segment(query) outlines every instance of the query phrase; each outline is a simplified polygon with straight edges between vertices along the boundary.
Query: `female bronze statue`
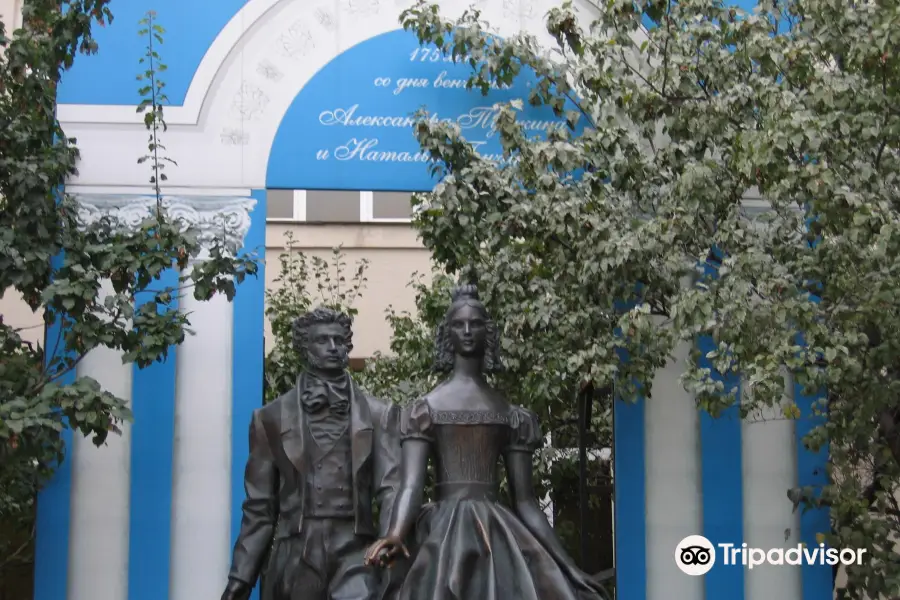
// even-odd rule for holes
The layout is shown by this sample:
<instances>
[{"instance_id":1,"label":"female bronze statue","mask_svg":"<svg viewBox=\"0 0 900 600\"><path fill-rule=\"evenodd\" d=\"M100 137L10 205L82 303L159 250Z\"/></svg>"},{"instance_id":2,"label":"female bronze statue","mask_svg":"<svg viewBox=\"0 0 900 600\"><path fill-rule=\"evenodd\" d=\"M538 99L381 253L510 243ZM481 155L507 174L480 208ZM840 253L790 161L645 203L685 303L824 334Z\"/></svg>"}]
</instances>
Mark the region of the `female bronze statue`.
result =
<instances>
[{"instance_id":1,"label":"female bronze statue","mask_svg":"<svg viewBox=\"0 0 900 600\"><path fill-rule=\"evenodd\" d=\"M436 340L436 365L451 376L427 395L412 404L402 422L402 482L394 504L388 534L369 548L365 561L383 566L407 551L402 542L415 524L418 543L407 577L397 593L396 600L599 600L606 597L602 587L577 568L567 555L533 495L532 455L543 443L535 413L511 404L487 383L483 375L499 368L499 335L472 285L457 289ZM428 458L434 457L436 503L421 515ZM507 470L512 510L499 502L499 461L502 455Z\"/></svg>"}]
</instances>

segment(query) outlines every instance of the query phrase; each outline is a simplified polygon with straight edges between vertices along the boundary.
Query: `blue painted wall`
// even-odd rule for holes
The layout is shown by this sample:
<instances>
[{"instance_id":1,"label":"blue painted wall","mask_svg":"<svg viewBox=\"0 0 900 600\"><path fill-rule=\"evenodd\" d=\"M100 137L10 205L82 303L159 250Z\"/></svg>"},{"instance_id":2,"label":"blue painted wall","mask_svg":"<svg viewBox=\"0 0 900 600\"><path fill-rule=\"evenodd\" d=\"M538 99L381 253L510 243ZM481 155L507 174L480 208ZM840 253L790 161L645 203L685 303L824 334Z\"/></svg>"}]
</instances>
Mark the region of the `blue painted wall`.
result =
<instances>
[{"instance_id":1,"label":"blue painted wall","mask_svg":"<svg viewBox=\"0 0 900 600\"><path fill-rule=\"evenodd\" d=\"M633 403L618 398L614 399L614 498L616 595L623 600L645 600L647 595L646 493L645 418L645 401L642 397Z\"/></svg>"},{"instance_id":2,"label":"blue painted wall","mask_svg":"<svg viewBox=\"0 0 900 600\"><path fill-rule=\"evenodd\" d=\"M815 414L822 409L818 404L825 394L807 395L802 386L794 384L795 402L800 410L800 417L797 421L795 430L797 449L798 487L810 486L819 490L829 482L826 468L829 456L829 449L827 445L815 453L805 447L804 438L825 420L821 415ZM821 600L831 598L833 583L832 567L827 565L805 564L800 567L802 571L802 600ZM813 548L818 546L817 534L831 531L830 513L826 508L801 511L800 520L800 542Z\"/></svg>"},{"instance_id":3,"label":"blue painted wall","mask_svg":"<svg viewBox=\"0 0 900 600\"><path fill-rule=\"evenodd\" d=\"M454 64L434 50L421 48L414 34L396 30L373 37L344 52L329 63L306 84L284 116L273 144L267 171L266 188L277 188L420 191L432 189L436 181L429 173L427 156L422 153L413 133L411 114L424 106L434 118L457 123L468 141L476 144L479 153L499 158L502 152L497 134L493 130L493 104L519 98L525 100L525 109L518 117L532 126L527 133L542 136L549 124L560 125L560 120L550 108L528 106L527 99L530 87L536 80L533 74L519 76L511 89L492 90L487 97L462 87L471 72L469 64Z\"/></svg>"},{"instance_id":4,"label":"blue painted wall","mask_svg":"<svg viewBox=\"0 0 900 600\"><path fill-rule=\"evenodd\" d=\"M34 579L34 600L60 600L65 598L68 580L68 564L70 524L70 502L72 482L71 459L73 432L67 428L60 433L66 448L66 456L50 480L40 491L37 503ZM44 347L47 354L46 361L48 365L58 356L63 356L66 351L62 342L63 327L58 321L46 329ZM72 384L77 379L74 368L57 380L60 385ZM63 264L63 255L59 255L51 261L55 270Z\"/></svg>"},{"instance_id":5,"label":"blue painted wall","mask_svg":"<svg viewBox=\"0 0 900 600\"><path fill-rule=\"evenodd\" d=\"M110 5L115 20L104 27L95 27L94 35L100 47L99 53L91 56L81 56L63 78L59 88L59 101L66 104L135 105L141 101L135 76L142 68L138 61L144 53L146 41L137 35L138 23L149 9L155 11L159 22L166 30L164 45L159 50L164 61L169 67L165 78L170 104L174 106L182 105L194 74L207 50L229 20L246 4L248 0L114 0ZM735 0L732 4L750 11L756 3L751 0ZM371 64L372 55L368 55L362 64Z\"/></svg>"},{"instance_id":6,"label":"blue painted wall","mask_svg":"<svg viewBox=\"0 0 900 600\"><path fill-rule=\"evenodd\" d=\"M171 106L181 106L194 74L207 50L229 20L246 4L246 0L114 0L109 4L115 18L112 24L94 28L94 35L100 47L98 54L79 57L70 71L66 73L60 84L58 102L67 104L136 105L141 101L135 76L145 68L137 62L145 54L146 39L138 36L139 22L148 10L156 11L159 24L165 28L164 43L158 50L169 68L165 74L166 90Z\"/></svg>"},{"instance_id":7,"label":"blue painted wall","mask_svg":"<svg viewBox=\"0 0 900 600\"><path fill-rule=\"evenodd\" d=\"M712 370L714 379L723 381L726 390L733 391L737 387L737 402L715 418L705 411L700 411L701 467L701 479L703 528L702 535L714 544L731 543L740 546L744 541L743 513L744 507L744 486L742 466L742 429L739 409L740 395L740 379L732 374L726 377L716 372L706 355L716 348L710 336L701 336L696 342L702 356L699 361L700 366ZM744 596L744 568L740 565L718 565L705 575L706 600L742 600Z\"/></svg>"},{"instance_id":8,"label":"blue painted wall","mask_svg":"<svg viewBox=\"0 0 900 600\"><path fill-rule=\"evenodd\" d=\"M246 496L244 488L244 471L249 455L249 428L254 410L263 406L264 328L265 275L265 240L266 190L252 190L252 197L258 201L251 215L251 226L245 237L243 253L256 253L259 263L257 276L245 279L238 288L238 292L234 299L233 326L232 419L232 512L231 535L233 546L239 532L242 518L242 504ZM258 585L250 600L258 600Z\"/></svg>"},{"instance_id":9,"label":"blue painted wall","mask_svg":"<svg viewBox=\"0 0 900 600\"><path fill-rule=\"evenodd\" d=\"M169 585L176 382L176 347L170 347L167 357L143 369L133 364L132 395L133 420L131 443L129 563L128 594L131 599L151 598L161 600L168 598ZM168 269L161 274L158 284L150 287L160 289L179 286L179 273L177 269ZM179 309L174 297L170 304L156 306L160 313ZM138 295L136 305L154 300L152 293Z\"/></svg>"},{"instance_id":10,"label":"blue painted wall","mask_svg":"<svg viewBox=\"0 0 900 600\"><path fill-rule=\"evenodd\" d=\"M710 369L713 379L722 382L726 393L736 392L736 402L715 418L706 411L700 411L701 468L701 482L703 529L702 535L714 544L731 543L740 546L744 541L743 515L744 507L744 486L742 464L742 431L739 407L741 386L740 377L732 373L725 376L717 372L707 354L717 348L711 336L700 336L696 341L696 348L700 351L699 366ZM705 591L707 600L742 600L744 596L744 569L741 565L718 566L705 575ZM718 263L708 259L703 266L703 278L718 278ZM722 259L721 252L714 248L718 260Z\"/></svg>"}]
</instances>

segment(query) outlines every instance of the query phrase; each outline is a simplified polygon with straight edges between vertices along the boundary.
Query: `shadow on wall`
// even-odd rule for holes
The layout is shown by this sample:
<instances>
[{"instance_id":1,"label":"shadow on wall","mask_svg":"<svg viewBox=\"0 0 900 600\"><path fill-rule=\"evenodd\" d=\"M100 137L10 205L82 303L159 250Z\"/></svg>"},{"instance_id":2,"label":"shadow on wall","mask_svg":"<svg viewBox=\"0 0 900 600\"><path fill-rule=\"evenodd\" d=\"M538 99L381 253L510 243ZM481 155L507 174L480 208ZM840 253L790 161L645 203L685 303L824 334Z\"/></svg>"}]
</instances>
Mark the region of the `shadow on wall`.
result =
<instances>
[{"instance_id":1,"label":"shadow on wall","mask_svg":"<svg viewBox=\"0 0 900 600\"><path fill-rule=\"evenodd\" d=\"M25 600L33 597L34 560L34 549L33 526L36 515L35 505L32 505L26 519L12 521L0 520L0 600ZM15 290L8 290L4 297L0 298L0 321L18 330L20 336L35 347L44 345L44 323L41 313L34 313ZM6 22L6 8L11 2L3 0L0 6L0 16Z\"/></svg>"},{"instance_id":2,"label":"shadow on wall","mask_svg":"<svg viewBox=\"0 0 900 600\"><path fill-rule=\"evenodd\" d=\"M34 577L34 547L33 529L35 514L34 503L29 514L30 519L17 519L13 521L0 520L0 600L26 600L34 597L33 581Z\"/></svg>"},{"instance_id":3,"label":"shadow on wall","mask_svg":"<svg viewBox=\"0 0 900 600\"><path fill-rule=\"evenodd\" d=\"M592 575L600 575L614 568L613 513L613 487L611 483L612 461L589 461L588 487L590 520L584 524L580 520L578 460L574 458L561 460L554 464L554 472L552 476L553 488L552 493L554 526L566 549L584 571ZM583 531L587 539L587 556L581 557L580 536Z\"/></svg>"}]
</instances>

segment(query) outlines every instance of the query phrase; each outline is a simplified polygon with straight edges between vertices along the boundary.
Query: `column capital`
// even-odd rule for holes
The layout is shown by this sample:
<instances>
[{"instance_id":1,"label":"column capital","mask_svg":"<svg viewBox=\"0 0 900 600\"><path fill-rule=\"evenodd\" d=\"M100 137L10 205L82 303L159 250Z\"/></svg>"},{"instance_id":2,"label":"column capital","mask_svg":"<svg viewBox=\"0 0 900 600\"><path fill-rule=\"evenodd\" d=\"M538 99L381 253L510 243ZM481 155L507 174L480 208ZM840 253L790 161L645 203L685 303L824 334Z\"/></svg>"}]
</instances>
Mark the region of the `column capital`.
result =
<instances>
[{"instance_id":1,"label":"column capital","mask_svg":"<svg viewBox=\"0 0 900 600\"><path fill-rule=\"evenodd\" d=\"M223 240L226 248L232 253L241 248L251 223L251 213L257 202L253 197L240 196L163 195L161 202L169 217L179 224L183 232L191 228L198 233L198 240L205 254L214 244L216 240ZM95 223L104 217L112 219L119 227L134 228L153 214L157 204L157 197L150 195L95 194L77 194L72 196L77 201L80 220L86 225Z\"/></svg>"}]
</instances>

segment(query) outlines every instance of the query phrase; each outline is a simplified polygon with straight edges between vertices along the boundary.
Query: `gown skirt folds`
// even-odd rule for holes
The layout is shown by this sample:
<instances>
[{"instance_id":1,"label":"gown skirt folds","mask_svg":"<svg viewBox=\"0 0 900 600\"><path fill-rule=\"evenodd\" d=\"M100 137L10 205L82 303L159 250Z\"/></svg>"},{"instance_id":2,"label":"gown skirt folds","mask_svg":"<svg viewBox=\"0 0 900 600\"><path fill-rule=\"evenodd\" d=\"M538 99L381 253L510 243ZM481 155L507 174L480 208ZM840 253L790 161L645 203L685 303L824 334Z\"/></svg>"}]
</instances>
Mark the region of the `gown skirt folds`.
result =
<instances>
[{"instance_id":1,"label":"gown skirt folds","mask_svg":"<svg viewBox=\"0 0 900 600\"><path fill-rule=\"evenodd\" d=\"M539 540L512 511L499 502L499 459L509 451L535 452L543 443L536 414L521 407L511 407L505 412L481 411L438 411L430 409L426 398L411 404L402 426L404 440L412 438L427 440L431 445L436 474L437 502L426 506L417 520L415 553L406 578L394 599L399 600L601 600L606 598L601 587L573 565L567 557L558 555Z\"/></svg>"}]
</instances>

